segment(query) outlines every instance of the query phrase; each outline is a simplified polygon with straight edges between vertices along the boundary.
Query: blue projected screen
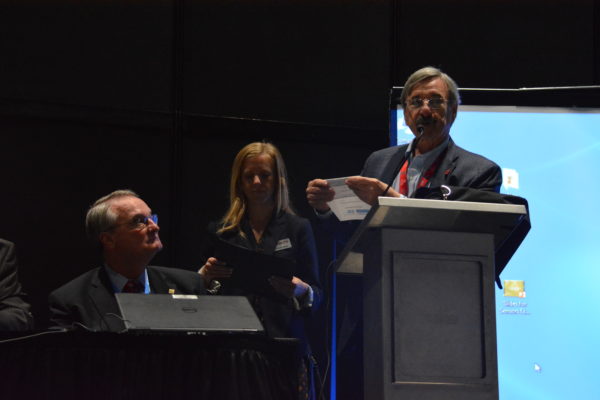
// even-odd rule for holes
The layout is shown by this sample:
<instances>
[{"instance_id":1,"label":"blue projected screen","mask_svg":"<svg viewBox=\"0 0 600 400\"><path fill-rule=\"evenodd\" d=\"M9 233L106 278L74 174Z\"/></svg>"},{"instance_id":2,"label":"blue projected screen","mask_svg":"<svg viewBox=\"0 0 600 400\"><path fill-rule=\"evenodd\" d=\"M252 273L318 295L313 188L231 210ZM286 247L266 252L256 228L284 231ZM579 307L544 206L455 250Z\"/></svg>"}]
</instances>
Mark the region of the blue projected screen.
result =
<instances>
[{"instance_id":1,"label":"blue projected screen","mask_svg":"<svg viewBox=\"0 0 600 400\"><path fill-rule=\"evenodd\" d=\"M482 106L462 106L451 130L451 136L457 145L493 160L503 168L504 181L501 192L526 198L529 202L532 227L528 235L501 275L504 289L496 289L499 388L501 400L539 400L600 399L599 369L600 355L600 110ZM402 110L397 111L397 144L412 140L413 135L404 124Z\"/></svg>"}]
</instances>

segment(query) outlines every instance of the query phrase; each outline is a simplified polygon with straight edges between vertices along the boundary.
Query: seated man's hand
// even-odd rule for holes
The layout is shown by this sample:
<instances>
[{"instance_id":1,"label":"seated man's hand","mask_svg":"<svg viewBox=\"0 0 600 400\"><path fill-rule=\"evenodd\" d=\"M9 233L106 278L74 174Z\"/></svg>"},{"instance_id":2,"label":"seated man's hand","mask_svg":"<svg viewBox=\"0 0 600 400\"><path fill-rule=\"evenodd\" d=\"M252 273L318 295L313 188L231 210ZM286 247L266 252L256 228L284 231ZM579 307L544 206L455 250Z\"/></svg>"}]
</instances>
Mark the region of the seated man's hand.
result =
<instances>
[{"instance_id":1,"label":"seated man's hand","mask_svg":"<svg viewBox=\"0 0 600 400\"><path fill-rule=\"evenodd\" d=\"M370 178L359 176L355 176L347 179L346 182L347 186L364 202L372 206L376 204L378 196L382 196L387 189L386 197L400 197L400 194L396 192L392 187L388 189L388 185L375 178Z\"/></svg>"},{"instance_id":2,"label":"seated man's hand","mask_svg":"<svg viewBox=\"0 0 600 400\"><path fill-rule=\"evenodd\" d=\"M320 179L314 179L309 182L306 190L307 200L310 205L315 209L320 212L326 212L330 210L330 208L327 203L333 200L335 195L335 191L331 188L326 180Z\"/></svg>"}]
</instances>

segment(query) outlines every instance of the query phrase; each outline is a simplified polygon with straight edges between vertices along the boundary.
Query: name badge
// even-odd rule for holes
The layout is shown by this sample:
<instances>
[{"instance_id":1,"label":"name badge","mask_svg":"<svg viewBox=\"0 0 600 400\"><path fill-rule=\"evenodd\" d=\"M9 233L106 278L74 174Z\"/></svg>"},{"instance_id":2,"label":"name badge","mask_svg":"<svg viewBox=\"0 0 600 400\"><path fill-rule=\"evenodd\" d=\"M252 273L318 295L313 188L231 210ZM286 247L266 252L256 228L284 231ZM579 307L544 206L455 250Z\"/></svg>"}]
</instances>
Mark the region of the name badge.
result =
<instances>
[{"instance_id":1,"label":"name badge","mask_svg":"<svg viewBox=\"0 0 600 400\"><path fill-rule=\"evenodd\" d=\"M292 247L291 242L289 238L285 238L278 241L278 242L275 249L276 252L279 251L290 248Z\"/></svg>"}]
</instances>

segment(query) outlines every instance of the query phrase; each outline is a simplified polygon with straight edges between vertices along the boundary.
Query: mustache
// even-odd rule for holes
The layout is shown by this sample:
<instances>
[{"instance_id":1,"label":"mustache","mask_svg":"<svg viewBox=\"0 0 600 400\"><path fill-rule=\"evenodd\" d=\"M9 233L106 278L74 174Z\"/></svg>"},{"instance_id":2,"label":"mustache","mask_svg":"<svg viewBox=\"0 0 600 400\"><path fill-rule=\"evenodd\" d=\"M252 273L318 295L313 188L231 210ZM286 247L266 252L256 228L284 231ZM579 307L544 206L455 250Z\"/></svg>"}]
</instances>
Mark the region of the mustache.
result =
<instances>
[{"instance_id":1,"label":"mustache","mask_svg":"<svg viewBox=\"0 0 600 400\"><path fill-rule=\"evenodd\" d=\"M437 121L438 120L434 117L420 117L416 120L416 124L419 125L431 125L436 123Z\"/></svg>"}]
</instances>

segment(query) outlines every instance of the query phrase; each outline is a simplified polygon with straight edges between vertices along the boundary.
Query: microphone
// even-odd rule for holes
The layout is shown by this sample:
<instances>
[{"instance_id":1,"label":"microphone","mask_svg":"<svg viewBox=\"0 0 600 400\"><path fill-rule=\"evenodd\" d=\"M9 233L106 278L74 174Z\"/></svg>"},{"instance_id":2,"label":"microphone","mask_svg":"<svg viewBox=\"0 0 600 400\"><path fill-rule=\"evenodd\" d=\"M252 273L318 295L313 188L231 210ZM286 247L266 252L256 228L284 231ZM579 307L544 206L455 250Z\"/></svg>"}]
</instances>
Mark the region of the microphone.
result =
<instances>
[{"instance_id":1,"label":"microphone","mask_svg":"<svg viewBox=\"0 0 600 400\"><path fill-rule=\"evenodd\" d=\"M412 144L413 150L412 150L414 154L416 154L415 152L417 148L421 138L423 137L424 131L424 126L422 122L419 122L417 126L417 134L416 134Z\"/></svg>"}]
</instances>

